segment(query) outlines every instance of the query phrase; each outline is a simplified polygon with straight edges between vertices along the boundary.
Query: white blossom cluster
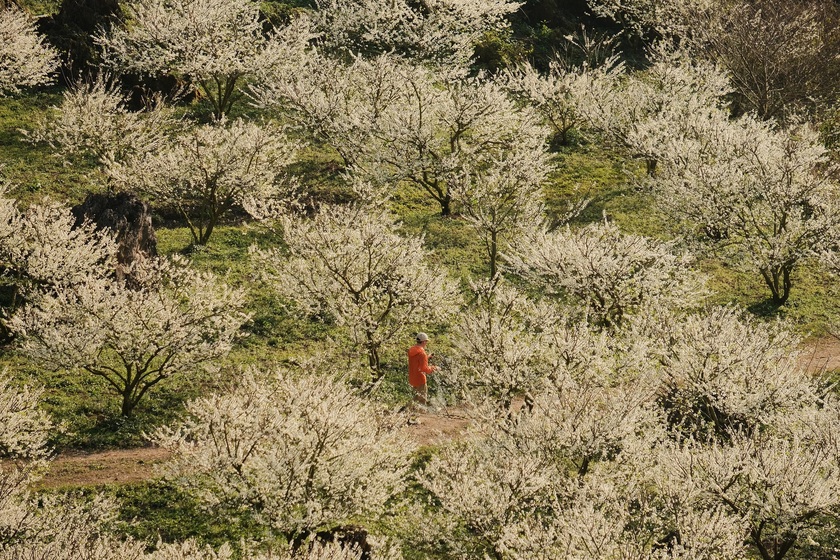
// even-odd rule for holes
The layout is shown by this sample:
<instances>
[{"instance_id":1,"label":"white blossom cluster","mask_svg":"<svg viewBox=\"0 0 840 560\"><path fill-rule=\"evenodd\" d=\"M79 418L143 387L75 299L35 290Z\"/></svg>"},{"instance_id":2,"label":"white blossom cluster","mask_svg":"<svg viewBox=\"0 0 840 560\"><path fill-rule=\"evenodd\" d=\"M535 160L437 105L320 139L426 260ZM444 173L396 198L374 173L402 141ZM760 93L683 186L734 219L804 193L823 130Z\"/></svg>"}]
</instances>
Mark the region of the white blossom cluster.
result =
<instances>
[{"instance_id":1,"label":"white blossom cluster","mask_svg":"<svg viewBox=\"0 0 840 560\"><path fill-rule=\"evenodd\" d=\"M241 94L238 88L242 80L268 66L280 63L287 57L294 60L296 54L312 36L309 26L298 22L273 34L269 38L263 37L258 5L248 0L227 0L223 2L212 0L139 0L128 4L126 9L133 25L115 28L112 33L99 36L98 41L105 52L108 60L116 69L154 76L172 74L189 80L198 86L213 106L215 117L220 118L227 114Z\"/></svg>"},{"instance_id":2,"label":"white blossom cluster","mask_svg":"<svg viewBox=\"0 0 840 560\"><path fill-rule=\"evenodd\" d=\"M58 61L58 53L51 47L45 44L43 38L36 32L34 23L30 17L12 4L5 3L0 10L0 96L17 93L23 87L41 85L49 82Z\"/></svg>"},{"instance_id":3,"label":"white blossom cluster","mask_svg":"<svg viewBox=\"0 0 840 560\"><path fill-rule=\"evenodd\" d=\"M820 142L816 131L806 125L778 131L747 116L733 123L717 114L717 118L692 123L682 131L682 142L666 142L669 155L661 175L652 185L666 209L697 227L706 235L740 257L762 276L775 301L783 303L790 294L792 273L804 259L816 256L834 247L840 227L838 219L838 184L826 149Z\"/></svg>"},{"instance_id":4,"label":"white blossom cluster","mask_svg":"<svg viewBox=\"0 0 840 560\"><path fill-rule=\"evenodd\" d=\"M285 67L275 65L268 69L262 79L248 86L250 96L258 108L283 108L299 130L313 139L334 149L348 167L364 159L371 148L370 144L386 111L399 101L403 83L411 79L412 74L425 74L422 70L391 54L383 54L374 58L354 57L350 64L313 50L295 68L294 75L287 75Z\"/></svg>"},{"instance_id":5,"label":"white blossom cluster","mask_svg":"<svg viewBox=\"0 0 840 560\"><path fill-rule=\"evenodd\" d=\"M11 316L4 319L4 326L19 337L18 347L32 359L49 368L84 372L103 377L122 398L122 413L128 416L148 390L169 376L195 373L197 367L225 355L239 336L239 327L248 317L242 310L245 296L243 290L232 288L209 273L198 273L183 258L139 260L128 270L117 270L115 242L107 232L96 231L89 223L78 224L69 210L56 203L33 204L23 213L13 199L3 197L0 202L3 214L0 237L0 253L8 282L12 284L15 296Z\"/></svg>"},{"instance_id":6,"label":"white blossom cluster","mask_svg":"<svg viewBox=\"0 0 840 560\"><path fill-rule=\"evenodd\" d=\"M682 239L666 241L629 233L608 219L583 226L564 219L549 220L542 192L561 156L548 153L551 132L568 142L571 130L645 164L633 178L688 235L722 248L726 257L760 272L777 304L787 301L797 266L815 256L837 269L839 229L837 167L815 128L803 120L773 123L728 110L734 80L717 65L664 42L650 51L651 65L634 72L613 56L576 65L558 57L544 74L525 64L497 76L465 71L484 34L503 31L520 3L507 0L318 0L310 16L296 16L281 30L265 30L257 3L249 0L134 0L127 5L127 24L97 39L112 70L171 75L195 85L214 107L204 123L158 99L134 112L116 80L103 77L72 87L32 137L63 152L96 158L111 188L135 190L182 213L195 245L207 244L214 229L239 208L264 221L283 242L250 251L250 262L288 311L328 325L334 340L305 342L330 346L330 355L245 370L187 405L182 417L150 437L173 455L159 473L225 524L250 519L269 539L211 547L197 540L153 545L113 535L118 505L107 499L32 498L30 487L48 467L50 419L36 406L42 392L0 376L0 559L194 560L399 560L403 551L449 558L608 560L778 560L826 538L840 508L840 405L828 380L803 368L799 340L783 323L761 323L735 307L706 306L704 278ZM0 199L0 264L16 298L2 325L14 335L16 348L36 366L101 378L120 398L120 413L128 418L150 392L175 378L191 380L217 368L241 337L249 294L179 257L149 258L117 272L114 241L51 201L22 206L4 194ZM446 333L451 353L434 378L470 420L466 434L418 453L403 429L407 416L387 410L369 395L393 378L393 351L419 330ZM422 235L407 235L389 208L410 187L439 205L442 216L477 233L486 253L489 279L462 278L463 295ZM18 11L0 11L0 40L13 29L16 59L0 41L0 94L44 82L55 59ZM591 0L593 13L615 19L637 36L678 34L686 13L709 8L704 0ZM331 149L350 202L341 204L300 197L289 174L307 142ZM323 538L356 523L369 523L372 550ZM375 535L402 523L398 543ZM252 104L238 119L228 116L242 97Z\"/></svg>"},{"instance_id":7,"label":"white blossom cluster","mask_svg":"<svg viewBox=\"0 0 840 560\"><path fill-rule=\"evenodd\" d=\"M258 514L285 533L307 535L309 530L365 512L379 513L387 500L404 487L411 448L398 433L391 419L340 381L327 377L326 366L316 364L303 372L279 371L272 373L248 372L232 392L196 400L188 407L189 419L176 429L160 429L155 438L176 454L166 471L178 480L189 480L186 486L198 485L208 498L207 505L221 512L221 504L252 504L254 499L265 500ZM81 559L94 560L231 560L234 550L226 543L217 550L191 540L171 544L157 543L153 552L146 552L148 543L112 534L119 507L113 500L99 496L31 496L29 487L49 467L50 451L45 442L54 426L38 406L42 391L14 385L5 374L0 379L0 556L4 560ZM356 545L304 541L302 545L266 552L258 547L244 546L243 557L255 560L361 560L364 552ZM384 560L397 560L402 557L394 546L384 541L376 546L372 558ZM201 478L185 478L202 472Z\"/></svg>"},{"instance_id":8,"label":"white blossom cluster","mask_svg":"<svg viewBox=\"0 0 840 560\"><path fill-rule=\"evenodd\" d=\"M386 4L373 0L317 0L316 20L318 28L322 31L324 44L330 48L343 48L352 52L391 51L448 67L465 65L473 56L473 48L483 34L507 28L506 16L520 7L521 3L510 0L432 0L417 4L407 0L390 0Z\"/></svg>"},{"instance_id":9,"label":"white blossom cluster","mask_svg":"<svg viewBox=\"0 0 840 560\"><path fill-rule=\"evenodd\" d=\"M286 215L281 219L288 254L276 250L256 251L255 255L264 268L269 281L279 294L291 301L302 311L308 314L327 313L345 332L347 337L366 352L371 369L380 376L380 355L384 344L418 326L449 317L456 289L445 273L435 270L428 265L422 237L402 237L394 232L397 223L384 210L364 206L346 207L324 205L312 220Z\"/></svg>"},{"instance_id":10,"label":"white blossom cluster","mask_svg":"<svg viewBox=\"0 0 840 560\"><path fill-rule=\"evenodd\" d=\"M110 187L131 192L139 190L159 203L172 205L185 217L195 244L207 245L217 223L234 209L240 208L259 215L264 208L292 198L295 183L287 177L287 168L294 160L301 146L287 135L283 127L274 123L259 124L238 119L230 121L223 118L208 124L191 126L183 120L174 118L172 111L159 100L147 111L133 112L126 108L128 98L115 83L100 78L89 84L77 84L66 93L57 118L43 121L31 137L36 141L46 141L65 154L94 155L101 163Z\"/></svg>"},{"instance_id":11,"label":"white blossom cluster","mask_svg":"<svg viewBox=\"0 0 840 560\"><path fill-rule=\"evenodd\" d=\"M422 75L404 76L407 83L400 89L400 100L381 118L369 160L358 165L356 172L379 181L408 180L441 204L443 214L449 214L453 195L449 184L467 179L467 192L509 180L521 185L526 191L541 183L549 169L544 153L546 132L530 109L516 106L502 88L490 81L470 78L446 83L441 87ZM477 186L473 178L487 177Z\"/></svg>"},{"instance_id":12,"label":"white blossom cluster","mask_svg":"<svg viewBox=\"0 0 840 560\"><path fill-rule=\"evenodd\" d=\"M26 212L21 212L16 201L3 192L0 196L0 259L3 263L7 280L14 284L16 292L25 298L33 297L40 291L79 285L91 276L104 276L115 267L116 245L109 235L98 232L88 223L74 228L76 220L68 208L47 199L43 203L30 205Z\"/></svg>"},{"instance_id":13,"label":"white blossom cluster","mask_svg":"<svg viewBox=\"0 0 840 560\"><path fill-rule=\"evenodd\" d=\"M188 405L189 418L179 428L159 430L155 438L158 444L174 452L175 458L167 467L167 475L194 487L208 507L220 512L247 506L267 525L288 536L307 535L320 527L333 526L363 513L378 514L405 483L410 447L387 416L383 416L372 403L357 394L345 382L329 377L329 364L316 364L301 372L282 370L270 372L247 371L233 391L197 399Z\"/></svg>"},{"instance_id":14,"label":"white blossom cluster","mask_svg":"<svg viewBox=\"0 0 840 560\"><path fill-rule=\"evenodd\" d=\"M44 141L63 155L78 154L93 156L107 168L117 162L159 150L164 144L169 134L178 128L178 121L160 99L153 99L147 111L135 112L128 109L129 96L120 90L119 82L102 75L88 82L78 82L65 91L61 105L55 108L50 116L43 119L36 130L29 135L33 141Z\"/></svg>"},{"instance_id":15,"label":"white blossom cluster","mask_svg":"<svg viewBox=\"0 0 840 560\"><path fill-rule=\"evenodd\" d=\"M349 66L316 54L295 78L286 82L275 79L264 85L253 85L251 95L259 107L287 107L297 124L316 140L328 144L341 156L351 175L358 179L389 186L401 180L413 184L439 203L444 214L450 213L453 203L462 202L480 230L491 234L531 218L528 209L551 169L547 159L545 141L547 133L532 110L517 105L500 86L488 79L461 77L441 82L427 69L389 53L370 59L356 57Z\"/></svg>"},{"instance_id":16,"label":"white blossom cluster","mask_svg":"<svg viewBox=\"0 0 840 560\"><path fill-rule=\"evenodd\" d=\"M49 417L39 406L44 391L14 383L4 371L0 377L0 491L0 557L4 560L25 560L87 558L98 560L130 560L141 557L144 545L130 540L125 542L110 535L107 525L116 516L116 507L112 501L99 497L83 501L70 496L35 496L30 486L42 477L48 468L52 453L46 441L55 427Z\"/></svg>"},{"instance_id":17,"label":"white blossom cluster","mask_svg":"<svg viewBox=\"0 0 840 560\"><path fill-rule=\"evenodd\" d=\"M580 127L584 121L581 113L586 101L593 101L597 94L590 91L598 85L616 80L624 73L624 65L616 55L609 55L605 60L575 65L561 57L557 57L549 63L549 71L545 76L529 64L522 64L507 71L503 78L503 84L515 95L523 99L536 110L563 143L567 143L570 130Z\"/></svg>"},{"instance_id":18,"label":"white blossom cluster","mask_svg":"<svg viewBox=\"0 0 840 560\"><path fill-rule=\"evenodd\" d=\"M724 6L713 0L586 0L595 15L612 19L621 24L625 32L635 37L642 38L653 36L679 37L684 35L692 29L687 26L687 16L693 13L716 9L720 10Z\"/></svg>"}]
</instances>

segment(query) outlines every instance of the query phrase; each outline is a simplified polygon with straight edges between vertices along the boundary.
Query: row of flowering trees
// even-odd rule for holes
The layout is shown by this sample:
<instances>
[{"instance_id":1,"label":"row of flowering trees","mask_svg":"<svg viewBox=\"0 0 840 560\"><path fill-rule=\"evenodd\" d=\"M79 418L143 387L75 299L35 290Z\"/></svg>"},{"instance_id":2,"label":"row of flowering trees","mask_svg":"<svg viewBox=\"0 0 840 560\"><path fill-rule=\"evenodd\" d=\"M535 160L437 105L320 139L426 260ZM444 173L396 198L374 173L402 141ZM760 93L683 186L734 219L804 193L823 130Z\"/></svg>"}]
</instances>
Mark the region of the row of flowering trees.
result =
<instances>
[{"instance_id":1,"label":"row of flowering trees","mask_svg":"<svg viewBox=\"0 0 840 560\"><path fill-rule=\"evenodd\" d=\"M654 244L629 245L625 239L608 249L640 262L639 279L672 267L671 281L658 284L659 293L638 294L631 279L588 279L571 257L565 265L584 291L565 306L552 297L532 299L502 281L474 286L474 301L453 324L454 353L441 380L465 406L472 425L464 439L446 444L419 470L410 469L412 448L399 428L405 418L387 411L346 384L347 367L337 374L335 357L314 358L292 368L244 372L230 387L188 403L184 422L157 430L152 440L174 453L162 474L224 520L234 521L244 510L271 535L294 543L360 519L401 519L410 527L397 530L404 542L381 546L380 553L395 556L399 544L434 556L520 558L745 558L754 553L773 560L813 547L830 547L840 482L839 410L829 384L803 368L798 339L781 325L761 325L733 308L686 309L677 295L698 287L699 278ZM72 504L31 501L25 491L27 481L48 465L43 440L25 441L50 427L41 417L35 432L20 425L27 417L15 412L3 423L11 434L4 440L10 491L2 519L31 525L10 528L2 547L8 554L82 540L79 546L106 549L107 503L83 506L86 523L50 525L51 516ZM623 315L605 315L594 293L621 294ZM129 558L139 543L108 544L111 556L90 552L92 558ZM35 413L33 391L25 391L13 403ZM413 483L423 489L419 496L406 490ZM10 384L3 393L11 398L16 392Z\"/></svg>"},{"instance_id":2,"label":"row of flowering trees","mask_svg":"<svg viewBox=\"0 0 840 560\"><path fill-rule=\"evenodd\" d=\"M171 73L200 89L213 108L210 122L196 123L159 98L137 112L107 74L72 89L31 135L66 157L95 157L110 188L135 190L180 209L196 244L206 244L225 214L239 207L278 230L284 245L251 250L253 267L294 313L331 320L336 330L367 358L362 365L340 347L289 366L246 369L226 386L187 403L182 420L149 436L173 455L160 474L224 522L234 523L246 512L266 542L232 543L215 550L194 541L155 545L113 536L114 504L108 500L35 497L28 488L49 466L49 419L37 407L40 391L0 380L0 558L181 559L395 559L409 552L429 557L519 559L773 559L830 553L840 505L840 406L827 380L804 369L797 338L782 324L761 324L732 307L707 306L705 282L689 251L671 242L626 233L608 220L577 228L546 216L541 192L553 168L546 140L575 128L645 165L637 179L688 234L714 244L760 273L778 304L788 299L795 269L812 256L836 263L838 185L828 152L807 123L771 124L751 114L733 117L725 105L730 75L682 50L662 46L644 71L631 72L611 56L576 65L558 59L545 75L524 64L495 77L467 72L472 46L483 32L501 29L517 4L506 0L428 1L323 0L314 12L266 35L255 3L243 0L138 0L129 6L131 24L97 38L112 72ZM37 364L105 379L128 417L166 378L192 376L225 358L248 320L248 292L177 257L149 257L117 273L114 240L49 200L22 207L5 192L0 200L0 259L16 294L4 324L15 336L18 349ZM471 419L469 433L419 461L400 427L406 420L346 382L374 372L367 393L383 378L383 352L428 323L445 325L453 341L451 360L438 379ZM455 212L482 237L490 275L463 289L433 262L422 236L403 235L387 203L398 184L417 187L447 215ZM301 188L289 171L307 141L328 147L340 158L352 203L317 205L308 216L294 202ZM44 82L55 58L19 11L3 9L0 30L19 41L10 56L0 52L0 93ZM339 543L339 535L358 522L392 536L353 546ZM629 13L626 8L654 9L640 2L600 2L604 15ZM262 120L229 117L245 104L261 110Z\"/></svg>"},{"instance_id":3,"label":"row of flowering trees","mask_svg":"<svg viewBox=\"0 0 840 560\"><path fill-rule=\"evenodd\" d=\"M217 223L236 207L257 214L273 201L294 199L301 187L287 173L305 141L327 145L341 158L349 184L365 183L385 196L397 184L413 185L439 204L443 216L457 208L484 239L491 277L495 275L505 243L542 215L539 194L553 167L544 142L547 134L565 135L572 126L645 163L649 178L646 183L682 234L704 241L731 262L747 265L764 280L776 305L787 301L799 263L834 250L838 236L835 166L811 123L791 121L779 124L748 114L732 119L726 99L733 89L730 72L688 50L659 45L645 71L631 73L614 57L594 57L578 66L558 59L545 76L524 64L498 77L465 75L466 67L414 48L386 52L346 50L374 40L361 30L365 24L377 30L377 45L391 45L383 36L415 37L400 27L408 21L432 25L421 17L395 16L387 27L364 3L327 4L312 18L301 16L266 39L257 28L257 12L252 2L219 3L212 10L191 2L167 15L150 1L134 7L136 24L99 39L115 71L170 72L195 82L215 106L216 121L201 126L178 117L159 98L140 114L126 110L127 98L105 78L70 89L59 109L32 136L69 154L88 153L101 160L107 181L115 188L140 191L181 211L197 244L207 244ZM236 95L263 111L284 111L289 124L224 119ZM509 4L488 2L470 24L475 31L492 29ZM327 33L323 18L357 29L352 33ZM184 25L197 38L190 49L181 48ZM223 48L226 57L255 66L246 70L213 53ZM451 8L440 5L441 19ZM202 62L213 55L214 65Z\"/></svg>"},{"instance_id":4,"label":"row of flowering trees","mask_svg":"<svg viewBox=\"0 0 840 560\"><path fill-rule=\"evenodd\" d=\"M295 532L378 506L403 473L407 456L366 404L344 386L311 378L292 382L278 373L275 382L246 377L241 387L229 395L193 403L196 423L182 427L178 433L202 442L177 454L180 459L194 462L189 472L201 461L211 461L217 489L246 502L265 490L275 499L262 512L267 523ZM29 489L47 470L52 456L46 442L53 425L38 407L40 391L14 385L4 373L0 379L0 437L4 459L0 468L0 559L178 560L231 560L235 551L227 544L216 550L191 540L172 544L157 543L154 552L147 552L148 542L114 537L113 530L119 507L113 500L99 496L84 498L80 495L36 496ZM255 560L360 560L362 550L323 542L308 548L281 547L272 551L247 548L240 553ZM207 446L214 419L225 421L225 434L231 444L242 444L242 448ZM278 464L284 463L274 479L259 465ZM181 441L174 432L160 432L161 443ZM383 547L378 558L397 558L396 552ZM343 415L323 415L334 407L344 409ZM271 434L282 445L276 449L265 437ZM329 455L318 452L328 440L331 445ZM324 490L332 493L332 503L321 496ZM176 460L170 467L174 472L179 468ZM287 490L277 494L279 484Z\"/></svg>"}]
</instances>

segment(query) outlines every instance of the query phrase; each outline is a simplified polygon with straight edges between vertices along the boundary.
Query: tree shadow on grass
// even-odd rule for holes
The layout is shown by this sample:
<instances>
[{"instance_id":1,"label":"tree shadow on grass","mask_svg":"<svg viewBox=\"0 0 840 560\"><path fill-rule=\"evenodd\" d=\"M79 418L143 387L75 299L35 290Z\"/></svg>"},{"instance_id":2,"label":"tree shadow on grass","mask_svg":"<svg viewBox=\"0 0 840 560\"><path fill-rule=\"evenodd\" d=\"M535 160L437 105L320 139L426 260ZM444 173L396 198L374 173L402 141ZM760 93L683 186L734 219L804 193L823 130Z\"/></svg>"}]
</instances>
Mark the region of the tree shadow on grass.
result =
<instances>
[{"instance_id":1,"label":"tree shadow on grass","mask_svg":"<svg viewBox=\"0 0 840 560\"><path fill-rule=\"evenodd\" d=\"M785 306L774 302L771 298L765 298L746 307L747 311L753 315L760 318L767 319L784 318L786 315L786 310Z\"/></svg>"},{"instance_id":2,"label":"tree shadow on grass","mask_svg":"<svg viewBox=\"0 0 840 560\"><path fill-rule=\"evenodd\" d=\"M94 390L85 395L75 390L73 395L63 397L62 402L56 403L57 408L52 414L64 427L64 431L53 436L50 443L58 452L67 449L90 451L149 446L148 435L160 427L175 422L183 414L185 402L199 395L207 386L207 379L201 379L191 383L185 381L159 386L143 399L130 417L121 416L119 410L119 397L106 391Z\"/></svg>"}]
</instances>

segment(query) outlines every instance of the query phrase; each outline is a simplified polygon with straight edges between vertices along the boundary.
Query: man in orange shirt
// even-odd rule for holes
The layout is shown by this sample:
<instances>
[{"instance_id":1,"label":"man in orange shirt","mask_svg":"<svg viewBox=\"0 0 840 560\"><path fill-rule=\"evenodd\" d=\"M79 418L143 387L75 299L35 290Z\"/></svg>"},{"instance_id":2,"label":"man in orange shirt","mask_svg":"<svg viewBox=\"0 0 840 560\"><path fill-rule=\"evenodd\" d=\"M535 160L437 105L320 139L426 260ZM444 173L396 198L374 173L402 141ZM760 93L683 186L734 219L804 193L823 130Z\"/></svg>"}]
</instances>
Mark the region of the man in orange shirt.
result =
<instances>
[{"instance_id":1,"label":"man in orange shirt","mask_svg":"<svg viewBox=\"0 0 840 560\"><path fill-rule=\"evenodd\" d=\"M427 374L431 374L439 368L429 365L428 361L432 354L427 354L426 349L429 339L427 333L419 332L416 336L416 340L417 344L411 347L408 351L409 373L409 382L414 391L414 401L419 404L425 406L427 403Z\"/></svg>"}]
</instances>

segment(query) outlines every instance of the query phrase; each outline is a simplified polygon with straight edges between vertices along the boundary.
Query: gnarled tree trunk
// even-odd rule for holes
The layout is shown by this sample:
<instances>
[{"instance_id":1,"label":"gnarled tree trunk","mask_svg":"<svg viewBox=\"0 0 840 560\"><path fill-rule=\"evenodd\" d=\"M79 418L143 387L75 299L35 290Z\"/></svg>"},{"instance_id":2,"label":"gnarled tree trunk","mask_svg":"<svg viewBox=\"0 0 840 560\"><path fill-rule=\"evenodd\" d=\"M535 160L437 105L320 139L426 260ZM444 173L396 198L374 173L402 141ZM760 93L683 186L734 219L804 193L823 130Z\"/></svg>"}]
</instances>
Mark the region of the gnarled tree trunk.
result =
<instances>
[{"instance_id":1,"label":"gnarled tree trunk","mask_svg":"<svg viewBox=\"0 0 840 560\"><path fill-rule=\"evenodd\" d=\"M85 221L89 221L95 225L97 229L108 229L114 234L118 245L117 259L118 265L116 272L117 277L131 283L131 265L140 258L157 256L156 237L152 224L150 206L134 195L129 193L101 194L90 193L81 205L75 206L72 210L78 226Z\"/></svg>"}]
</instances>

